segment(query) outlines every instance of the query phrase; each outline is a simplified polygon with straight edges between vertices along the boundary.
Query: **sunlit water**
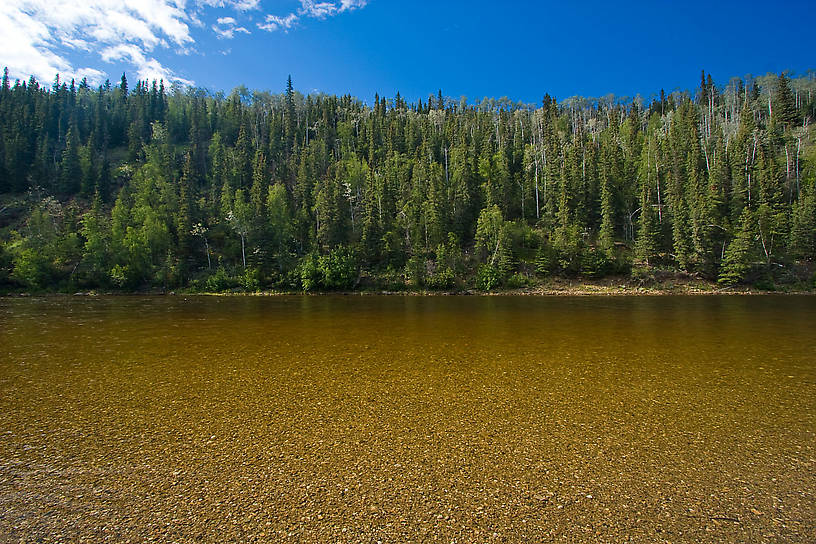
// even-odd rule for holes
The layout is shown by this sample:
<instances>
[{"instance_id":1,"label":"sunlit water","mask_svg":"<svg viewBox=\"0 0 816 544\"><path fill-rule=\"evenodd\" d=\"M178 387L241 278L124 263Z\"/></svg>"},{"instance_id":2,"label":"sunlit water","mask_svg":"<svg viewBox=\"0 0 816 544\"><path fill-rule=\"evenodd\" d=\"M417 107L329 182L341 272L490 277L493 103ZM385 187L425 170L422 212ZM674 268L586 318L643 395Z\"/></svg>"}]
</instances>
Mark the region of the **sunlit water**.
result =
<instances>
[{"instance_id":1,"label":"sunlit water","mask_svg":"<svg viewBox=\"0 0 816 544\"><path fill-rule=\"evenodd\" d=\"M816 541L816 427L816 299L812 297L601 297L597 298L320 296L316 297L133 297L0 299L0 541L201 541L521 541L551 539L579 541Z\"/></svg>"}]
</instances>

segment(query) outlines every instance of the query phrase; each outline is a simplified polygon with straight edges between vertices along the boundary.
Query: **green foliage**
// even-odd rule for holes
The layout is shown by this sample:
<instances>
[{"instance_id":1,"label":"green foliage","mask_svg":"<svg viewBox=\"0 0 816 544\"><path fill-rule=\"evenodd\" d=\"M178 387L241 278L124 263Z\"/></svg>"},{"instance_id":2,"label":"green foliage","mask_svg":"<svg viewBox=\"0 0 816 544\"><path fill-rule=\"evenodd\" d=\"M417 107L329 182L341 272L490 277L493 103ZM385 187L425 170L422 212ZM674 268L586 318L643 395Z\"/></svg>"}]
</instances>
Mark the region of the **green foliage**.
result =
<instances>
[{"instance_id":1,"label":"green foliage","mask_svg":"<svg viewBox=\"0 0 816 544\"><path fill-rule=\"evenodd\" d=\"M453 272L450 268L444 268L427 277L426 282L427 287L434 289L448 289L454 286L455 282L455 278Z\"/></svg>"},{"instance_id":2,"label":"green foliage","mask_svg":"<svg viewBox=\"0 0 816 544\"><path fill-rule=\"evenodd\" d=\"M647 271L657 266L720 278L723 283L751 281L757 261L806 268L816 259L816 149L812 122L816 83L805 77L791 81L785 75L760 78L750 94L706 80L696 100L677 92L648 104L573 98L560 104L548 97L540 107L488 100L476 105L434 99L420 105L379 98L373 108L349 96L302 96L289 80L281 95L239 89L227 97L193 91L166 96L164 87L142 82L72 92L65 84L46 89L33 80L5 88L0 95L0 193L22 199L20 210L0 209L0 245L6 249L0 281L30 289L109 288L133 289L191 287L250 291L267 286L311 290L352 289L386 277L388 285L449 289L475 281L482 289L521 284L530 273L593 277L628 271L633 263Z\"/></svg>"},{"instance_id":3,"label":"green foliage","mask_svg":"<svg viewBox=\"0 0 816 544\"><path fill-rule=\"evenodd\" d=\"M357 269L357 262L354 253L346 248L338 247L333 250L327 255L320 256L315 254L308 255L300 262L299 273L302 289L306 291L327 290L343 290L353 288L358 276Z\"/></svg>"},{"instance_id":4,"label":"green foliage","mask_svg":"<svg viewBox=\"0 0 816 544\"><path fill-rule=\"evenodd\" d=\"M728 244L719 277L718 282L727 285L732 285L744 281L751 267L752 247L755 235L755 230L753 217L750 211L746 209L743 213L740 219L740 229L734 239Z\"/></svg>"},{"instance_id":5,"label":"green foliage","mask_svg":"<svg viewBox=\"0 0 816 544\"><path fill-rule=\"evenodd\" d=\"M777 288L772 277L768 275L766 275L755 281L754 285L757 289L765 291L776 291Z\"/></svg>"},{"instance_id":6,"label":"green foliage","mask_svg":"<svg viewBox=\"0 0 816 544\"><path fill-rule=\"evenodd\" d=\"M405 274L406 278L413 286L418 287L425 285L426 275L426 261L424 257L419 255L414 255L406 262L405 269Z\"/></svg>"},{"instance_id":7,"label":"green foliage","mask_svg":"<svg viewBox=\"0 0 816 544\"><path fill-rule=\"evenodd\" d=\"M478 270L476 280L476 287L481 290L486 291L490 291L501 285L503 275L498 266L491 264L482 264Z\"/></svg>"},{"instance_id":8,"label":"green foliage","mask_svg":"<svg viewBox=\"0 0 816 544\"><path fill-rule=\"evenodd\" d=\"M557 264L559 272L569 276L573 276L580 272L581 267L584 244L581 234L577 225L567 225L569 226L557 228L553 246L555 251Z\"/></svg>"},{"instance_id":9,"label":"green foliage","mask_svg":"<svg viewBox=\"0 0 816 544\"><path fill-rule=\"evenodd\" d=\"M12 257L9 251L5 248L4 244L0 243L0 288L10 282L11 275L12 271L13 261Z\"/></svg>"},{"instance_id":10,"label":"green foliage","mask_svg":"<svg viewBox=\"0 0 816 544\"><path fill-rule=\"evenodd\" d=\"M29 288L40 289L46 287L51 281L55 272L52 264L44 254L32 248L23 248L18 251L13 260L13 267L12 278L19 283Z\"/></svg>"},{"instance_id":11,"label":"green foliage","mask_svg":"<svg viewBox=\"0 0 816 544\"><path fill-rule=\"evenodd\" d=\"M518 289L522 288L527 287L531 284L531 280L527 275L520 273L513 273L505 282L505 287L512 289Z\"/></svg>"},{"instance_id":12,"label":"green foliage","mask_svg":"<svg viewBox=\"0 0 816 544\"><path fill-rule=\"evenodd\" d=\"M218 267L215 272L206 279L204 283L205 292L224 292L236 288L238 285L238 281L226 271L224 267Z\"/></svg>"},{"instance_id":13,"label":"green foliage","mask_svg":"<svg viewBox=\"0 0 816 544\"><path fill-rule=\"evenodd\" d=\"M436 252L436 259L434 271L426 278L425 282L427 286L433 289L448 289L454 286L456 278L462 273L464 267L462 251L461 251L458 237L455 233L449 232L446 242L438 245Z\"/></svg>"},{"instance_id":14,"label":"green foliage","mask_svg":"<svg viewBox=\"0 0 816 544\"><path fill-rule=\"evenodd\" d=\"M239 278L239 282L244 291L249 292L257 292L260 288L259 270L255 268L247 268Z\"/></svg>"},{"instance_id":15,"label":"green foliage","mask_svg":"<svg viewBox=\"0 0 816 544\"><path fill-rule=\"evenodd\" d=\"M547 276L560 272L558 253L550 244L544 244L538 251L536 256L535 267L537 274L543 276Z\"/></svg>"},{"instance_id":16,"label":"green foliage","mask_svg":"<svg viewBox=\"0 0 816 544\"><path fill-rule=\"evenodd\" d=\"M333 249L327 256L321 257L321 268L323 275L323 287L329 290L352 289L357 278L357 263L353 252L343 247Z\"/></svg>"},{"instance_id":17,"label":"green foliage","mask_svg":"<svg viewBox=\"0 0 816 544\"><path fill-rule=\"evenodd\" d=\"M813 194L806 195L793 205L793 209L790 242L790 253L793 258L803 261L816 261L816 196Z\"/></svg>"},{"instance_id":18,"label":"green foliage","mask_svg":"<svg viewBox=\"0 0 816 544\"><path fill-rule=\"evenodd\" d=\"M588 278L599 278L605 276L611 272L612 268L612 264L605 251L594 247L589 247L584 249L581 255L581 275Z\"/></svg>"}]
</instances>

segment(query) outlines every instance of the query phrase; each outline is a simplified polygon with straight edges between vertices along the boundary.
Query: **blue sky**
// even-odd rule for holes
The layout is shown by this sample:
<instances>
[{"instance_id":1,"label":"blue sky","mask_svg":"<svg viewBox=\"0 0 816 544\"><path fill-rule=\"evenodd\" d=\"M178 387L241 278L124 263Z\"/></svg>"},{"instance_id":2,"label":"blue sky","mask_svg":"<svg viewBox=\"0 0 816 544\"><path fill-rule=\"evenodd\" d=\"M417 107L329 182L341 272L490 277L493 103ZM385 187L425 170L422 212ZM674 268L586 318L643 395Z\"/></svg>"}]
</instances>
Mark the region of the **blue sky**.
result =
<instances>
[{"instance_id":1,"label":"blue sky","mask_svg":"<svg viewBox=\"0 0 816 544\"><path fill-rule=\"evenodd\" d=\"M489 96L537 103L546 92L560 99L576 95L648 96L661 90L693 89L703 68L722 86L733 76L791 70L799 74L816 67L811 35L816 9L813 2L633 2L619 5L607 2L499 2L484 0L438 2L381 0L75 0L1 0L0 5L0 35L4 36L0 65L9 67L12 77L28 78L30 74L49 84L57 71L68 77L116 81L124 70L131 79L160 77L227 93L240 84L252 89L281 91L289 73L299 91L354 95L370 102L375 93L391 97L398 91L411 101L441 89L446 96L476 100Z\"/></svg>"}]
</instances>

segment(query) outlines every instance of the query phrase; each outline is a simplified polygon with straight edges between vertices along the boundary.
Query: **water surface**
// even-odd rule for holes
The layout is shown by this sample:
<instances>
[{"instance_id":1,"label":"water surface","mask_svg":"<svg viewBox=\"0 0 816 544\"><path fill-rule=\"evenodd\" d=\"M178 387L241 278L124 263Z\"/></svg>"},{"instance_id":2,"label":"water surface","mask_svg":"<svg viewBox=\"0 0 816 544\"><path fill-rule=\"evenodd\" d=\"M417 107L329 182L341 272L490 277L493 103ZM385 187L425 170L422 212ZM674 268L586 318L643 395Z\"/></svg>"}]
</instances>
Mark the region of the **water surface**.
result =
<instances>
[{"instance_id":1,"label":"water surface","mask_svg":"<svg viewBox=\"0 0 816 544\"><path fill-rule=\"evenodd\" d=\"M423 297L322 296L316 297L129 297L0 299L0 541L200 541L509 541L553 539L579 541L815 541L816 300L811 297Z\"/></svg>"}]
</instances>

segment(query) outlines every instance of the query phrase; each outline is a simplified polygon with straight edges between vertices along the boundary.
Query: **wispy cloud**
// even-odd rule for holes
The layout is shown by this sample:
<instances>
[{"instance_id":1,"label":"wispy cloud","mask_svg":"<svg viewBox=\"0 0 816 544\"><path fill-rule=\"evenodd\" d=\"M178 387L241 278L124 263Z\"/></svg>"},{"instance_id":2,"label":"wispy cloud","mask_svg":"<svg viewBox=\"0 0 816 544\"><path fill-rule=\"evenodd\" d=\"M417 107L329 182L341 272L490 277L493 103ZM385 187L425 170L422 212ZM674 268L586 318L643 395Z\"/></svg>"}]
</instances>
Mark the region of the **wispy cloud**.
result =
<instances>
[{"instance_id":1,"label":"wispy cloud","mask_svg":"<svg viewBox=\"0 0 816 544\"><path fill-rule=\"evenodd\" d=\"M209 7L230 8L239 11L248 11L255 10L260 8L260 0L195 0L198 7Z\"/></svg>"},{"instance_id":2,"label":"wispy cloud","mask_svg":"<svg viewBox=\"0 0 816 544\"><path fill-rule=\"evenodd\" d=\"M232 39L236 33L241 33L250 34L249 30L242 26L237 26L237 21L232 17L221 17L217 19L217 24L212 25L212 29L216 34L219 39Z\"/></svg>"},{"instance_id":3,"label":"wispy cloud","mask_svg":"<svg viewBox=\"0 0 816 544\"><path fill-rule=\"evenodd\" d=\"M341 0L341 4L339 12L343 12L365 7L368 3L369 0Z\"/></svg>"},{"instance_id":4,"label":"wispy cloud","mask_svg":"<svg viewBox=\"0 0 816 544\"><path fill-rule=\"evenodd\" d=\"M268 31L275 31L281 29L285 31L293 27L297 22L299 18L296 14L292 13L284 17L281 17L273 15L267 15L264 22L258 24L258 28Z\"/></svg>"},{"instance_id":5,"label":"wispy cloud","mask_svg":"<svg viewBox=\"0 0 816 544\"><path fill-rule=\"evenodd\" d=\"M264 22L257 24L258 28L271 32L279 30L287 31L293 27L303 18L312 18L322 20L344 12L362 8L367 5L369 0L346 0L322 2L318 2L314 0L300 0L301 7L296 11L284 16L279 16L270 14L266 15Z\"/></svg>"},{"instance_id":6,"label":"wispy cloud","mask_svg":"<svg viewBox=\"0 0 816 544\"><path fill-rule=\"evenodd\" d=\"M101 58L107 62L124 61L136 67L138 79L151 81L154 80L175 81L187 85L192 85L193 81L179 77L155 59L146 57L139 46L131 44L121 44L101 50L100 54Z\"/></svg>"},{"instance_id":7,"label":"wispy cloud","mask_svg":"<svg viewBox=\"0 0 816 544\"><path fill-rule=\"evenodd\" d=\"M315 2L312 0L301 0L302 7L298 12L303 16L311 17L321 19L335 15L339 7L333 2Z\"/></svg>"}]
</instances>

